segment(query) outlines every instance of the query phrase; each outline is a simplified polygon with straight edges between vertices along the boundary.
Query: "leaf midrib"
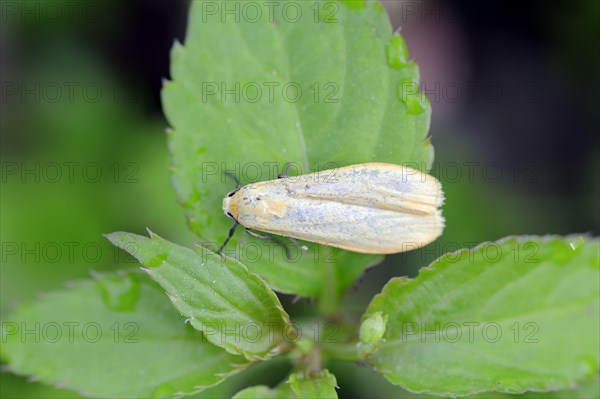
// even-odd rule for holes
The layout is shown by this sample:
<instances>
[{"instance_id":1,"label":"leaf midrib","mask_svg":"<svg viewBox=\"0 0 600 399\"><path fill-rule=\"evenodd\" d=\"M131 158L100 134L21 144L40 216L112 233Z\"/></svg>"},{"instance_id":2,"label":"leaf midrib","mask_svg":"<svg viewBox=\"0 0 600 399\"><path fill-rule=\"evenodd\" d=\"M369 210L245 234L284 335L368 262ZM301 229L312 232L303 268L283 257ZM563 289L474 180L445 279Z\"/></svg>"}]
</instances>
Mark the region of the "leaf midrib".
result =
<instances>
[{"instance_id":1,"label":"leaf midrib","mask_svg":"<svg viewBox=\"0 0 600 399\"><path fill-rule=\"evenodd\" d=\"M219 300L219 302L224 305L224 307L230 309L228 313L235 314L236 313L250 321L260 325L263 321L259 320L252 316L247 312L243 310L233 302L223 293L210 287L210 286L207 280L200 278L195 274L185 268L179 268L172 263L168 263L170 267L181 272L189 277L199 285L205 289L208 293L213 292ZM178 295L173 297L181 301L191 308L197 310L197 307L191 302L187 301L184 297ZM197 315L189 314L188 316L196 318ZM262 305L261 301L257 301L258 305ZM255 295L253 299L257 299Z\"/></svg>"},{"instance_id":2,"label":"leaf midrib","mask_svg":"<svg viewBox=\"0 0 600 399\"><path fill-rule=\"evenodd\" d=\"M294 124L300 144L300 149L302 154L305 171L309 171L309 163L307 151L306 142L298 108L297 103L288 102L288 103L292 109L295 119L295 124ZM280 57L283 65L284 78L288 81L290 81L290 66L289 57L281 40L279 31L276 24L270 24L274 31L275 40L279 48L279 52L282 56Z\"/></svg>"}]
</instances>

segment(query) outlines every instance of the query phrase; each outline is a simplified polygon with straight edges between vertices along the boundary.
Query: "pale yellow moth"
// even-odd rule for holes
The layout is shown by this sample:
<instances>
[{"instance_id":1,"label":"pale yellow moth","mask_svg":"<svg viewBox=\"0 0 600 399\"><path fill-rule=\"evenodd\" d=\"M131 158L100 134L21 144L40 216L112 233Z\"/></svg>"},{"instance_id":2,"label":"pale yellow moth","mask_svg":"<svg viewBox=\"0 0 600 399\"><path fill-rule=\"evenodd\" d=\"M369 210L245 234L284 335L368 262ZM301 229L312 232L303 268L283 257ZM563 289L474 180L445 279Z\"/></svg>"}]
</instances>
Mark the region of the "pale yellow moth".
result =
<instances>
[{"instance_id":1,"label":"pale yellow moth","mask_svg":"<svg viewBox=\"0 0 600 399\"><path fill-rule=\"evenodd\" d=\"M384 254L398 253L427 245L441 235L445 223L439 208L443 202L443 193L439 181L431 176L408 167L386 163L365 163L309 174L254 183L238 188L227 195L223 201L223 210L235 223L221 249L225 246L238 224L250 229L313 242L361 253Z\"/></svg>"}]
</instances>

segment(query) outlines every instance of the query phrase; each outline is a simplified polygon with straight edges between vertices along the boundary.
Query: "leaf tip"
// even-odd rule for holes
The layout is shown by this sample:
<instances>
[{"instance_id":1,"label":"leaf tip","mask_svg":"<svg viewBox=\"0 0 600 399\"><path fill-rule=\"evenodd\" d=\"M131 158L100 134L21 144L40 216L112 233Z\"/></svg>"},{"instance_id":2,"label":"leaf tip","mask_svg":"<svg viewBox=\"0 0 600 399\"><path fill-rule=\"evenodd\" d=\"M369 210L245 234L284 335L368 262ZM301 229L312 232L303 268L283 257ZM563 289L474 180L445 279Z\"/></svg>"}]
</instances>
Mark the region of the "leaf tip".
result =
<instances>
[{"instance_id":1,"label":"leaf tip","mask_svg":"<svg viewBox=\"0 0 600 399\"><path fill-rule=\"evenodd\" d=\"M119 245L123 237L125 237L128 233L121 231L115 231L117 232L105 233L101 235L114 245L122 249L124 249Z\"/></svg>"}]
</instances>

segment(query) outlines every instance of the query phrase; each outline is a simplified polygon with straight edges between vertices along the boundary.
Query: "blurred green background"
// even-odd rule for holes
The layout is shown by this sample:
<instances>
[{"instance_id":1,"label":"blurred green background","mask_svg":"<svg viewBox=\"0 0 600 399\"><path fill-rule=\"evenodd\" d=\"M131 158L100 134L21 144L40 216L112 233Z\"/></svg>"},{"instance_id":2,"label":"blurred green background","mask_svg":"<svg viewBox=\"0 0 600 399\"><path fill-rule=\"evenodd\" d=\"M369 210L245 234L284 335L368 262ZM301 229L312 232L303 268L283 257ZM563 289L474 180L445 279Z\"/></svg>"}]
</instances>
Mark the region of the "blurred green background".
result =
<instances>
[{"instance_id":1,"label":"blurred green background","mask_svg":"<svg viewBox=\"0 0 600 399\"><path fill-rule=\"evenodd\" d=\"M169 50L175 38L183 41L188 3L181 1L4 1L0 2L1 132L2 178L0 196L1 225L0 310L3 316L18 304L35 299L39 293L62 288L69 281L88 277L90 271L137 267L134 261L108 244L100 234L120 230L142 233L147 226L168 240L189 246L195 238L188 232L168 176L169 157L164 132L167 124L160 108L160 80L169 76ZM472 3L472 1L384 1L395 29L401 27L411 55L421 67L422 89L432 102L433 116L430 134L437 153L432 173L441 180L447 197L444 212L448 224L442 238L422 250L393 256L367 273L346 298L346 306L360 313L391 276L416 274L417 270L443 253L513 234L567 234L579 232L597 235L600 228L600 192L598 126L600 3L594 0L565 3L539 1ZM350 363L331 366L342 389L339 397L416 397L389 385L380 376ZM78 397L75 393L44 386L7 373L1 373L2 397ZM278 361L272 361L203 396L226 396L239 385L277 383L287 371ZM307 303L292 304L289 297L282 300L291 315L306 313Z\"/></svg>"}]
</instances>

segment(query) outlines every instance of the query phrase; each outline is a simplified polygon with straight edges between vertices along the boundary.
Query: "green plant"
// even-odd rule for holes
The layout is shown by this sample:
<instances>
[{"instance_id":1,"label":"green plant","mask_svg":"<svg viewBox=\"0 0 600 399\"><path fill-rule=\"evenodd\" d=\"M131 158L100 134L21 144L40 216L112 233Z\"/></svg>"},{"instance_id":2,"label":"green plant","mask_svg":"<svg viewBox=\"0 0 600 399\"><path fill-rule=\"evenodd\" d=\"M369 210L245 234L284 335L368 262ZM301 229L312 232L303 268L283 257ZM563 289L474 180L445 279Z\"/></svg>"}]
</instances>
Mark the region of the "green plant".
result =
<instances>
[{"instance_id":1,"label":"green plant","mask_svg":"<svg viewBox=\"0 0 600 399\"><path fill-rule=\"evenodd\" d=\"M491 391L515 393L569 389L598 375L599 240L587 237L513 237L448 254L423 269L415 279L393 278L359 317L344 306L342 296L366 269L380 262L383 257L338 251L307 243L308 251L290 261L277 245L237 233L223 257L213 252L226 236L231 223L221 212L221 199L233 186L221 173L227 168L238 172L243 184L275 177L275 165L292 162L304 171L375 161L405 164L427 171L434 155L427 135L431 110L426 98L413 90L420 77L401 36L393 33L384 10L378 2L271 2L273 12L294 6L300 13L259 20L227 18L210 2L193 2L185 47L176 43L172 52L172 80L164 85L163 105L172 128L168 139L173 158L173 183L187 214L191 230L203 241L193 249L183 248L151 233L149 238L127 233L108 234L109 240L137 258L157 285L138 273L100 274L17 310L2 326L2 354L12 371L76 390L85 395L113 397L165 397L196 393L230 378L252 364L288 359L293 371L274 388L254 386L237 393L238 398L279 397L336 397L336 378L326 367L332 361L365 361L392 383L417 393L459 396ZM316 312L291 320L274 291L316 299ZM36 341L22 331L34 321L49 339L54 331L70 331L66 337ZM597 388L584 385L582 396ZM187 319L185 324L172 305Z\"/></svg>"}]
</instances>

